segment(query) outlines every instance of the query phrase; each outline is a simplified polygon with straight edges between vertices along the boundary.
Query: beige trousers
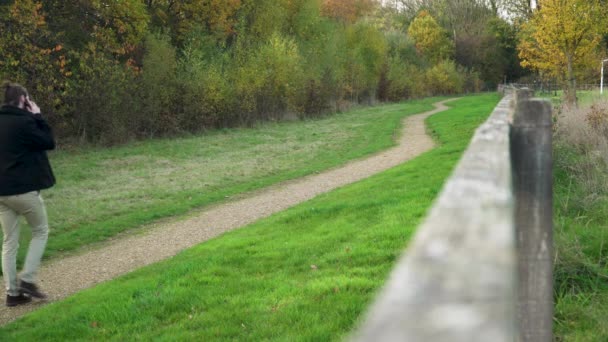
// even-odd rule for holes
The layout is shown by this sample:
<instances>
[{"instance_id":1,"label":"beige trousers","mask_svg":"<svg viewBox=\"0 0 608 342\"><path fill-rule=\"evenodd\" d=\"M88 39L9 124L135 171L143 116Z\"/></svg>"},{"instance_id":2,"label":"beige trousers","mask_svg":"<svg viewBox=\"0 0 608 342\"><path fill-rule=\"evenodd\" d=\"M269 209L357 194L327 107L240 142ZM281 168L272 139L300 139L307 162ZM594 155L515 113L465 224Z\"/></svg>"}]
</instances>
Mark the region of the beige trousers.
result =
<instances>
[{"instance_id":1,"label":"beige trousers","mask_svg":"<svg viewBox=\"0 0 608 342\"><path fill-rule=\"evenodd\" d=\"M32 231L32 236L23 269L20 275L21 280L31 283L35 283L36 274L40 265L41 259L45 249L48 236L48 218L43 200L39 192L35 191L23 194L10 196L0 196L0 223L2 227L3 234L2 257L2 270L8 295L14 296L19 295L18 282L16 266L16 260L19 247L19 236L20 232L19 221L19 216L24 216Z\"/></svg>"}]
</instances>

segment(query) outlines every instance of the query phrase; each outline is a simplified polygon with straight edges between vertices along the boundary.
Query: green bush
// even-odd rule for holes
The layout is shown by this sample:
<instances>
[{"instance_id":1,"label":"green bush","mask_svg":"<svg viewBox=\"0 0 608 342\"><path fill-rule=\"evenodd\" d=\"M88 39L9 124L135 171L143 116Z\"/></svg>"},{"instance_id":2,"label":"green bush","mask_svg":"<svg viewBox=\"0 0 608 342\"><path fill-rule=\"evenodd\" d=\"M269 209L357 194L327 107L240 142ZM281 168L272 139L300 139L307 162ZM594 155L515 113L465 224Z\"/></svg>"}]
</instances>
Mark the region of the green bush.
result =
<instances>
[{"instance_id":1,"label":"green bush","mask_svg":"<svg viewBox=\"0 0 608 342\"><path fill-rule=\"evenodd\" d=\"M263 119L280 119L283 113L291 110L295 110L297 106L297 96L304 88L302 84L303 80L303 71L301 67L302 63L297 46L293 40L286 38L276 32L270 38L259 50L254 61L261 74L260 87L256 96L256 105L257 117Z\"/></svg>"},{"instance_id":2,"label":"green bush","mask_svg":"<svg viewBox=\"0 0 608 342\"><path fill-rule=\"evenodd\" d=\"M388 49L385 70L386 75L380 75L386 77L384 93L380 92L380 82L378 97L383 100L396 101L420 96L421 92L415 91L416 83L420 80L418 76L422 64L417 55L414 42L402 32L394 31L390 31L385 36ZM380 81L383 81L382 76Z\"/></svg>"},{"instance_id":3,"label":"green bush","mask_svg":"<svg viewBox=\"0 0 608 342\"><path fill-rule=\"evenodd\" d=\"M183 50L178 69L180 109L183 113L183 129L190 131L197 131L211 127L229 126L232 121L232 114L235 110L235 94L225 71L226 54L203 42L192 42Z\"/></svg>"},{"instance_id":4,"label":"green bush","mask_svg":"<svg viewBox=\"0 0 608 342\"><path fill-rule=\"evenodd\" d=\"M158 34L149 34L146 38L142 72L140 79L140 90L141 112L136 116L138 123L138 133L147 136L155 136L180 131L179 105L177 88L178 82L176 75L177 63L175 48L171 45L169 36Z\"/></svg>"},{"instance_id":5,"label":"green bush","mask_svg":"<svg viewBox=\"0 0 608 342\"><path fill-rule=\"evenodd\" d=\"M481 91L482 89L487 88L480 76L479 72L472 70L467 70L463 68L459 68L460 74L464 76L464 82L463 86L465 92L469 92L476 93Z\"/></svg>"},{"instance_id":6,"label":"green bush","mask_svg":"<svg viewBox=\"0 0 608 342\"><path fill-rule=\"evenodd\" d=\"M81 60L87 67L80 68L80 73L70 83L72 89L65 101L74 109L73 116L69 117L72 135L83 141L105 144L114 144L124 142L135 137L137 130L138 122L137 113L141 112L141 103L133 96L137 92L136 75L134 70L108 58L102 54L92 53Z\"/></svg>"},{"instance_id":7,"label":"green bush","mask_svg":"<svg viewBox=\"0 0 608 342\"><path fill-rule=\"evenodd\" d=\"M428 94L446 95L459 93L463 92L464 86L464 77L457 69L456 64L452 61L447 60L440 62L426 71L426 87Z\"/></svg>"},{"instance_id":8,"label":"green bush","mask_svg":"<svg viewBox=\"0 0 608 342\"><path fill-rule=\"evenodd\" d=\"M369 100L375 98L375 94L378 84L380 74L385 60L387 48L383 35L369 23L361 22L354 25L346 27L344 34L344 44L341 48L342 55L338 57L342 63L341 72L338 77L343 93L342 99L346 99L356 103Z\"/></svg>"}]
</instances>

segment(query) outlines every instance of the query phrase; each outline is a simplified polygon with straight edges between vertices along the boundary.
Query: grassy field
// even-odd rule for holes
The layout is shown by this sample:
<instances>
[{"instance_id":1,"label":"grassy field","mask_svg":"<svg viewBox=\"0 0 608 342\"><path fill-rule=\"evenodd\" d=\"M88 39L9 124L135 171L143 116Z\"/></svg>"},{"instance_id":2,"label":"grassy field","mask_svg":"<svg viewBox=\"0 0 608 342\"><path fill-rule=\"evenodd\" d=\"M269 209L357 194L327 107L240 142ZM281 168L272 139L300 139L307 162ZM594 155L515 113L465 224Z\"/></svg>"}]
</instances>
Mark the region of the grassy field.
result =
<instances>
[{"instance_id":1,"label":"grassy field","mask_svg":"<svg viewBox=\"0 0 608 342\"><path fill-rule=\"evenodd\" d=\"M597 158L597 152L606 153L606 146L598 146L596 142L604 140L592 136L598 133L586 127L586 107L608 99L608 90L602 95L597 91L577 91L580 109L558 109L562 102L562 91L549 94L537 94L550 98L557 109L555 121L559 129L554 136L554 244L555 248L554 281L555 314L554 319L554 333L556 341L608 341L608 263L606 246L608 214L608 168L602 158Z\"/></svg>"},{"instance_id":2,"label":"grassy field","mask_svg":"<svg viewBox=\"0 0 608 342\"><path fill-rule=\"evenodd\" d=\"M312 200L243 228L229 233L183 252L171 259L145 268L77 294L63 301L51 304L0 329L0 340L157 340L322 341L343 339L352 331L377 289L382 285L396 258L405 246L468 143L474 130L490 113L500 98L494 94L467 97L449 104L455 108L432 117L427 121L441 146L407 163L360 182L320 196ZM407 108L407 103L389 107L396 111Z\"/></svg>"},{"instance_id":3,"label":"grassy field","mask_svg":"<svg viewBox=\"0 0 608 342\"><path fill-rule=\"evenodd\" d=\"M556 120L559 130L555 133L554 146L554 206L555 228L554 235L556 254L554 271L555 287L555 340L560 341L608 341L608 249L606 245L608 214L608 167L606 163L608 150L606 129L594 129L588 125L588 106L595 104L595 113L606 113L608 92L601 97L598 92L579 92L580 108L570 110L564 109ZM598 127L608 127L606 121ZM597 102L601 99L605 101L603 105Z\"/></svg>"},{"instance_id":4,"label":"grassy field","mask_svg":"<svg viewBox=\"0 0 608 342\"><path fill-rule=\"evenodd\" d=\"M160 218L183 214L194 208L224 201L231 196L285 180L299 177L333 167L362 156L393 146L401 119L408 115L432 109L438 98L430 98L401 104L361 109L316 120L282 123L266 123L252 129L227 129L193 137L138 142L126 146L107 149L88 149L53 152L51 158L59 184L43 193L48 209L51 231L45 257L51 257L103 240ZM30 237L27 228L21 236L22 245L26 246ZM22 261L25 251L23 247L18 258Z\"/></svg>"},{"instance_id":5,"label":"grassy field","mask_svg":"<svg viewBox=\"0 0 608 342\"><path fill-rule=\"evenodd\" d=\"M605 88L602 95L599 90L577 90L577 96L579 105L587 105L594 102L604 99L608 99L608 88ZM542 93L538 91L535 96L543 97L551 99L551 100L556 107L561 106L563 102L563 91L559 90L558 91L546 92Z\"/></svg>"},{"instance_id":6,"label":"grassy field","mask_svg":"<svg viewBox=\"0 0 608 342\"><path fill-rule=\"evenodd\" d=\"M555 229L554 236L556 252L556 263L554 268L555 290L555 335L557 341L608 341L608 235L606 231L608 219L608 198L605 191L605 185L592 191L571 171L579 169L581 165L590 166L587 157L579 154L569 146L559 146L554 150L555 162L554 197L555 201ZM604 170L598 177L608 184L608 177Z\"/></svg>"}]
</instances>

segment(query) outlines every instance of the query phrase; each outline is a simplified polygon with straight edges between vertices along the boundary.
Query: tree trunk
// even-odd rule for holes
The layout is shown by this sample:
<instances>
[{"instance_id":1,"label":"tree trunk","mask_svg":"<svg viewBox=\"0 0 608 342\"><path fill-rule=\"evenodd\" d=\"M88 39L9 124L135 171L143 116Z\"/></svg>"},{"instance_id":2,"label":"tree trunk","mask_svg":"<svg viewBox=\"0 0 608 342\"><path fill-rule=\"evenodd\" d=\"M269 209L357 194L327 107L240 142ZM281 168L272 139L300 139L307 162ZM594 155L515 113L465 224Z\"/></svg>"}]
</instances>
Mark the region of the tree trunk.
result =
<instances>
[{"instance_id":1,"label":"tree trunk","mask_svg":"<svg viewBox=\"0 0 608 342\"><path fill-rule=\"evenodd\" d=\"M572 57L569 53L567 56L567 82L564 96L567 105L577 107L576 84L576 80L573 69L573 64Z\"/></svg>"}]
</instances>

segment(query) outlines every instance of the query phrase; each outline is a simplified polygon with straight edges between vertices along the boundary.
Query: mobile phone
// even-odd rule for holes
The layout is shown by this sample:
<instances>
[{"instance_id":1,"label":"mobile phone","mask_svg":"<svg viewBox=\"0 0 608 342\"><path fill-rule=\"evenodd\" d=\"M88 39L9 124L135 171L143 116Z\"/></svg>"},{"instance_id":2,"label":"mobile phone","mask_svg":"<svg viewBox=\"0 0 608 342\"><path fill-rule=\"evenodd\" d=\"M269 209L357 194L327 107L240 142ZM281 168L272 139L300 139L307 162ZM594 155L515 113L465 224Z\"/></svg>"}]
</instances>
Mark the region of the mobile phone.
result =
<instances>
[{"instance_id":1,"label":"mobile phone","mask_svg":"<svg viewBox=\"0 0 608 342\"><path fill-rule=\"evenodd\" d=\"M26 96L25 99L24 104L24 108L29 110L31 109L31 105L29 100L29 96Z\"/></svg>"}]
</instances>

